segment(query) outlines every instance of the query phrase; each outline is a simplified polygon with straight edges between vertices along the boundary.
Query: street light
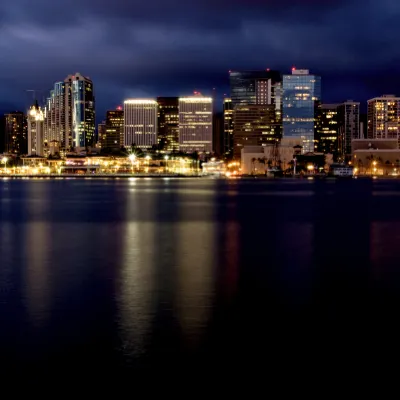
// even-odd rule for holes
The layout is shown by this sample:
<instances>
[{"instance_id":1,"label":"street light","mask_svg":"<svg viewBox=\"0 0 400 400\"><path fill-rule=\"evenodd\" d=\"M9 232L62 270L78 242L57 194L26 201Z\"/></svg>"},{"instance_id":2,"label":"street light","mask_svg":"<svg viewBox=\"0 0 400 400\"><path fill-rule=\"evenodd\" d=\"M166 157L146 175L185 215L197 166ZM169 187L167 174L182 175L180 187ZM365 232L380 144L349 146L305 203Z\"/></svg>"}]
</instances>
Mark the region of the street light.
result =
<instances>
[{"instance_id":1,"label":"street light","mask_svg":"<svg viewBox=\"0 0 400 400\"><path fill-rule=\"evenodd\" d=\"M6 174L6 170L8 158L7 157L3 157L2 159L2 163L5 165L4 167L4 171Z\"/></svg>"},{"instance_id":2,"label":"street light","mask_svg":"<svg viewBox=\"0 0 400 400\"><path fill-rule=\"evenodd\" d=\"M166 165L165 172L167 172L168 168L168 161L169 157L167 154L165 157L164 155L165 162L166 160Z\"/></svg>"},{"instance_id":3,"label":"street light","mask_svg":"<svg viewBox=\"0 0 400 400\"><path fill-rule=\"evenodd\" d=\"M130 154L132 155L128 155L130 156L128 157L131 162L132 166L132 175L134 171L134 163L136 159L136 156L134 154Z\"/></svg>"}]
</instances>

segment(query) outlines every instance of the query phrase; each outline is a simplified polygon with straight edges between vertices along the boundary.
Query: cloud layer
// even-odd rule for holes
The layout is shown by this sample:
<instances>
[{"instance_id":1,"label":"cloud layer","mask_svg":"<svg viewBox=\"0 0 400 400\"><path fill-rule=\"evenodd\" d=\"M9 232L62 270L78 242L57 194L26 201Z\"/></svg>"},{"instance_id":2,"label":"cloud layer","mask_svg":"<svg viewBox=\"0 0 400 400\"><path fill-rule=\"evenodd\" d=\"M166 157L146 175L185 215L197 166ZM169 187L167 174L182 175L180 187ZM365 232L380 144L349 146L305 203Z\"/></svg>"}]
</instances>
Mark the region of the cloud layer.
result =
<instances>
[{"instance_id":1,"label":"cloud layer","mask_svg":"<svg viewBox=\"0 0 400 400\"><path fill-rule=\"evenodd\" d=\"M92 78L95 84L99 119L107 108L113 107L129 96L182 95L197 90L208 92L215 86L220 94L228 91L228 70L272 68L288 71L292 65L308 68L323 76L323 95L326 102L338 101L351 98L361 100L387 92L400 94L397 67L400 60L400 51L398 46L400 6L399 0L362 1L352 0L205 0L198 2L175 0L155 0L151 2L119 0L17 0L0 4L0 103L22 108L27 106L30 98L25 89L39 89L47 92L55 81L61 80L70 73L79 72Z\"/></svg>"}]
</instances>

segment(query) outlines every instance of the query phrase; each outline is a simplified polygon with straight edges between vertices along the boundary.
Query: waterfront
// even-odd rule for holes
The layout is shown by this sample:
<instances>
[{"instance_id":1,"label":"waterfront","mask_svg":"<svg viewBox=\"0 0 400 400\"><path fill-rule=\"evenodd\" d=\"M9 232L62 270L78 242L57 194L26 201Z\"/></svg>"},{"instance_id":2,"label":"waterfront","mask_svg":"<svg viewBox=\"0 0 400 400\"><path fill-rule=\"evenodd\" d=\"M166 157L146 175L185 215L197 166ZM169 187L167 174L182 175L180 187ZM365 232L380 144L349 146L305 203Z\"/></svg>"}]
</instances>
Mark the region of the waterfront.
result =
<instances>
[{"instance_id":1,"label":"waterfront","mask_svg":"<svg viewBox=\"0 0 400 400\"><path fill-rule=\"evenodd\" d=\"M49 371L54 369L79 371L154 370L183 371L187 369L212 371L242 368L260 358L276 366L322 357L326 360L347 352L361 354L366 345L371 350L385 336L387 345L397 330L394 316L400 303L399 241L400 237L400 183L394 180L238 180L164 179L95 180L0 180L0 341L1 363L12 371Z\"/></svg>"}]
</instances>

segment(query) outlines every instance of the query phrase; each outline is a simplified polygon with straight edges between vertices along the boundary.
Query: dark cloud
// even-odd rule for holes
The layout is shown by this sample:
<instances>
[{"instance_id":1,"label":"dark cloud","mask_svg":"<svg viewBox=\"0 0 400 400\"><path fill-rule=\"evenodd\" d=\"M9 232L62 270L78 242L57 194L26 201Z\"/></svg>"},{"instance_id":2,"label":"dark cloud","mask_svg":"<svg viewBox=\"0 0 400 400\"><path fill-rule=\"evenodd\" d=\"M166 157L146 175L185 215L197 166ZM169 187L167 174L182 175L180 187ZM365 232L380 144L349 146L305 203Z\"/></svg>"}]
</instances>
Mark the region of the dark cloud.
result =
<instances>
[{"instance_id":1,"label":"dark cloud","mask_svg":"<svg viewBox=\"0 0 400 400\"><path fill-rule=\"evenodd\" d=\"M228 69L245 69L275 68L286 72L292 65L308 68L322 75L324 99L328 102L349 98L362 100L387 92L400 93L400 85L397 81L397 67L400 55L397 43L399 33L400 2L396 0L362 0L204 0L196 2L177 0L154 0L150 2L118 0L17 0L0 2L0 101L25 107L30 100L25 90L34 88L48 91L54 82L78 71L91 77L95 81L99 116L105 113L105 109L120 103L126 96L149 96L185 94L195 90L209 91L216 86L221 94L228 90Z\"/></svg>"}]
</instances>

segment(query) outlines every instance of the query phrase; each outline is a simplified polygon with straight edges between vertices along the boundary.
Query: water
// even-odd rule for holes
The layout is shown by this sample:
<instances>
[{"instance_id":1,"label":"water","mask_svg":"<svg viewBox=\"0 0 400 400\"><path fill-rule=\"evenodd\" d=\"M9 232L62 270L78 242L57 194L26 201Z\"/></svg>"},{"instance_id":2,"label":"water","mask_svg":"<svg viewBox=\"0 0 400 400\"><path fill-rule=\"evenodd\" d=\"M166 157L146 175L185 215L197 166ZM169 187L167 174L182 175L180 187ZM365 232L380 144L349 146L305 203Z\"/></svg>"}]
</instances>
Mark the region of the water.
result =
<instances>
[{"instance_id":1,"label":"water","mask_svg":"<svg viewBox=\"0 0 400 400\"><path fill-rule=\"evenodd\" d=\"M245 370L258 363L275 369L302 366L305 360L322 365L345 354L359 362L372 356L371 351L390 345L398 333L397 320L400 292L400 184L396 181L353 180L349 181L296 181L168 179L78 180L0 180L0 364L11 371L25 372L72 371L209 371Z\"/></svg>"}]
</instances>

